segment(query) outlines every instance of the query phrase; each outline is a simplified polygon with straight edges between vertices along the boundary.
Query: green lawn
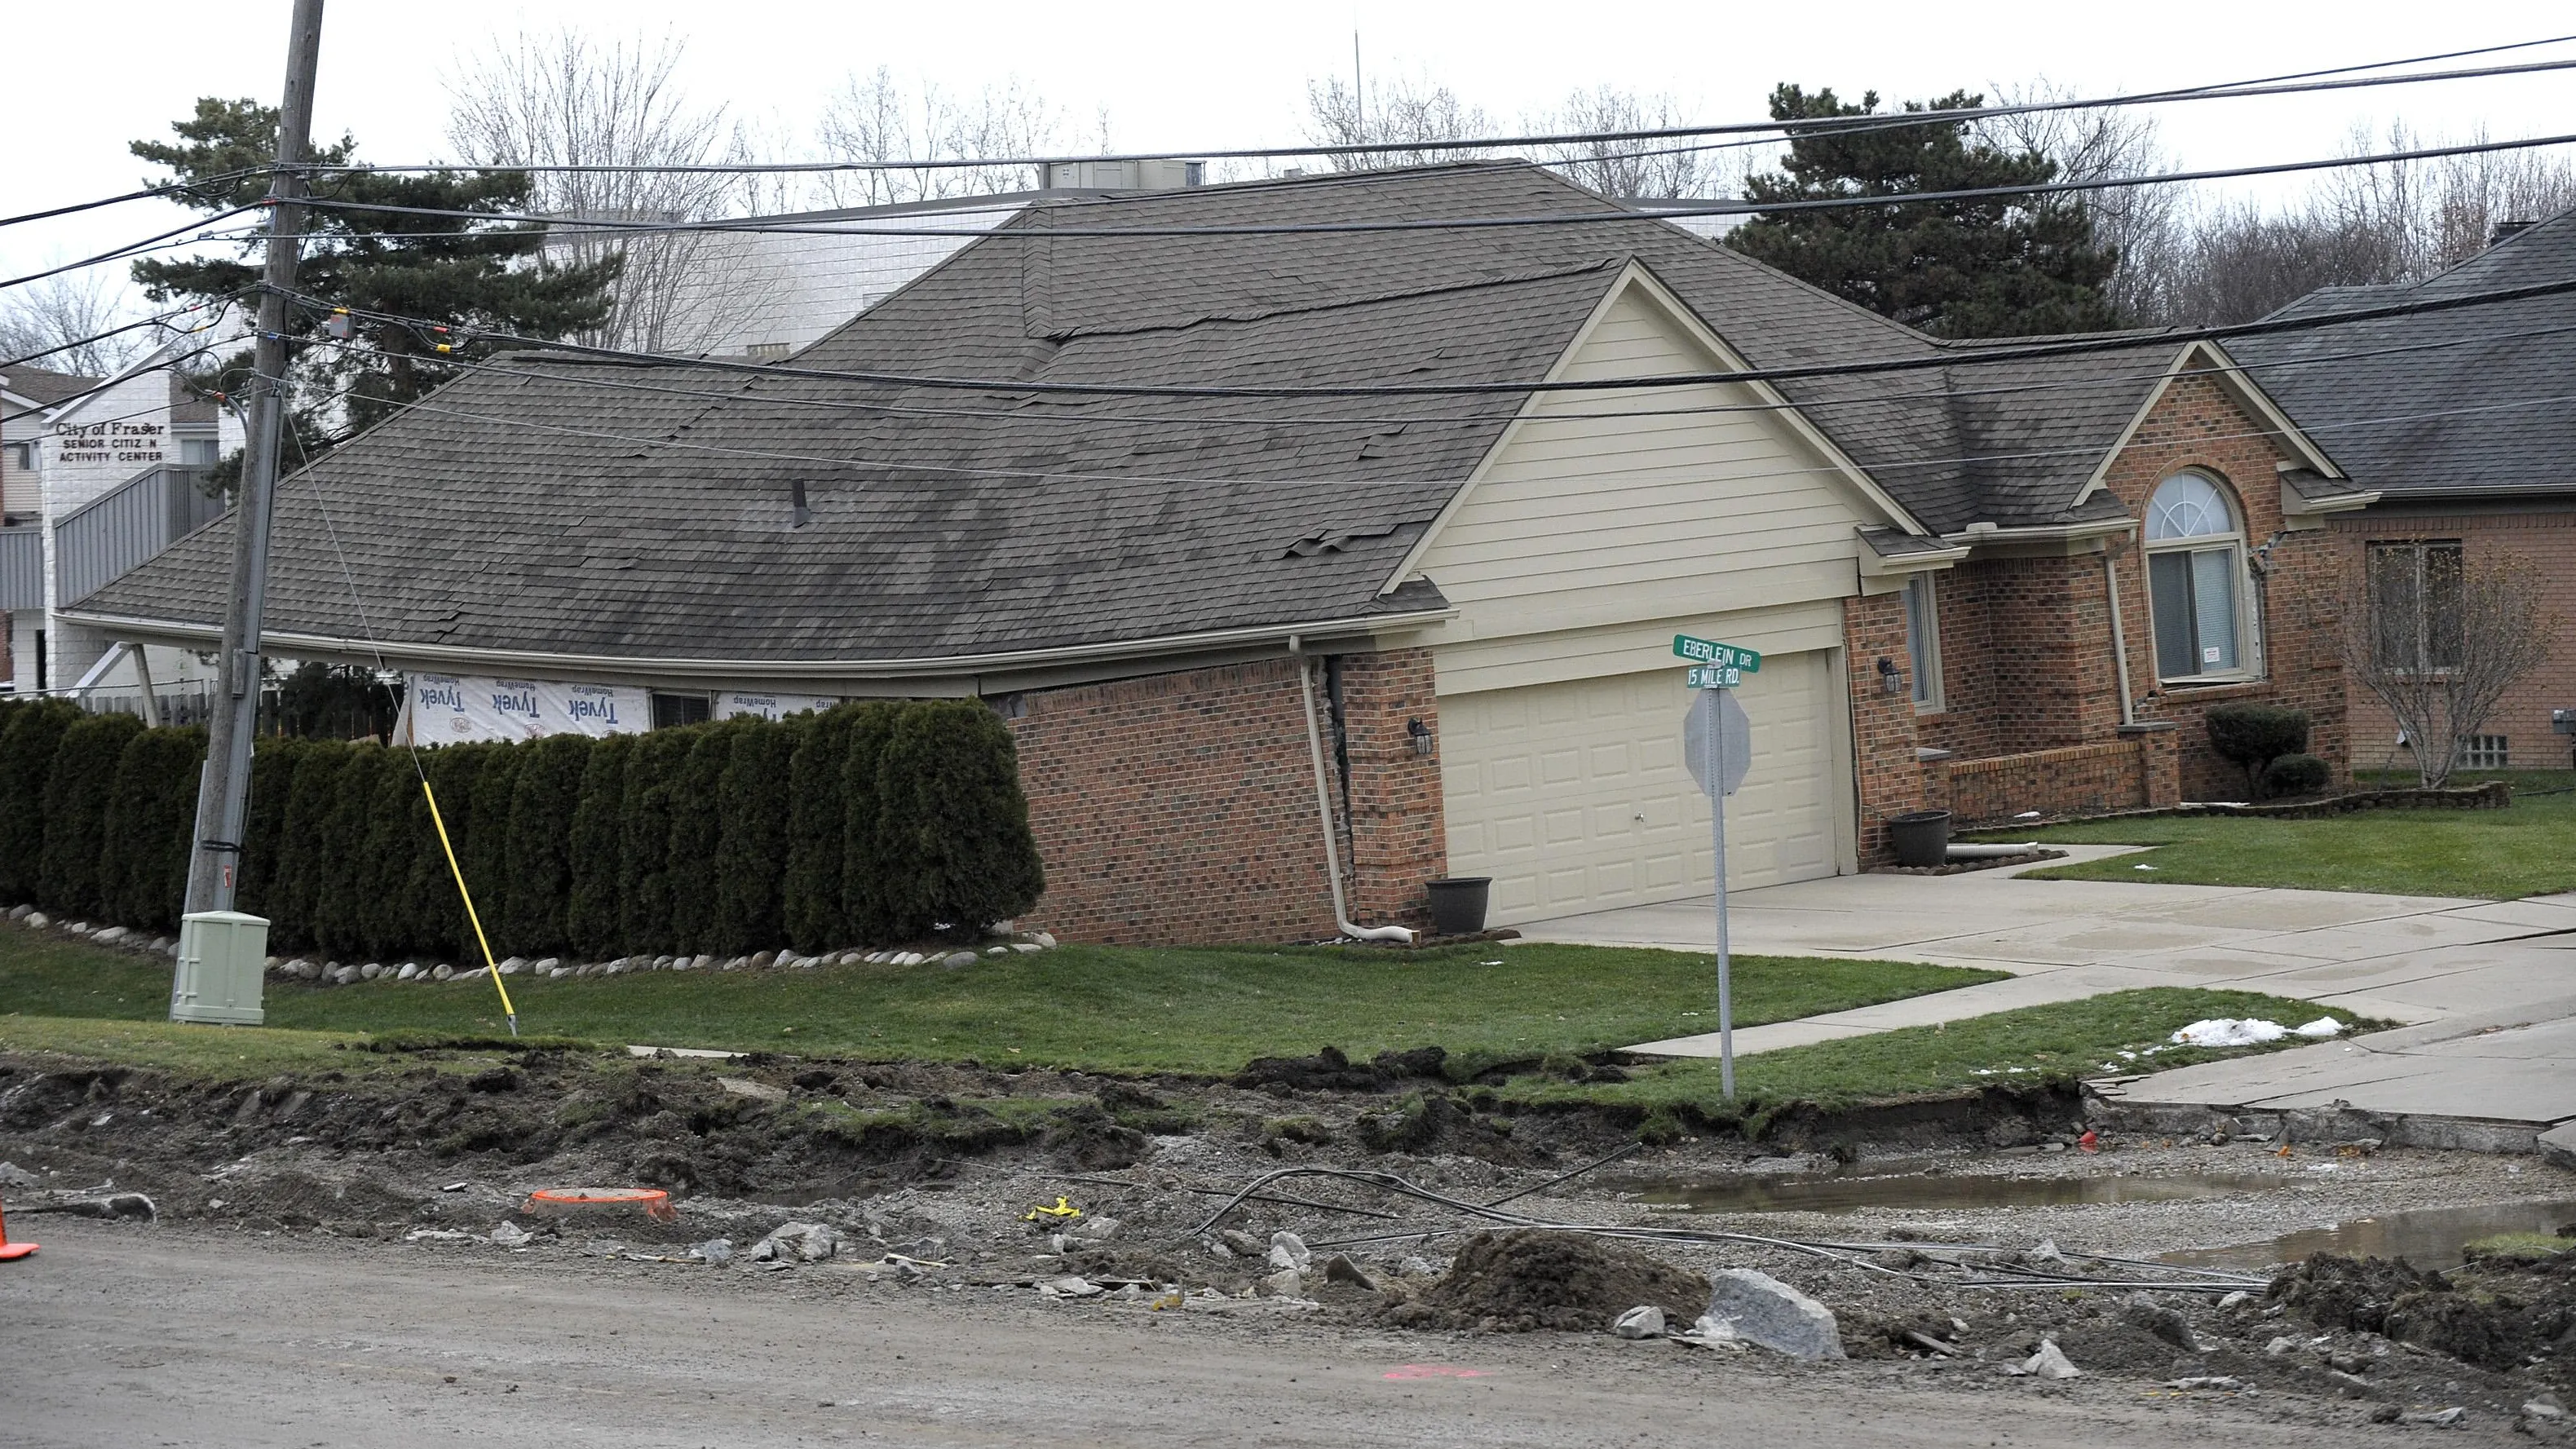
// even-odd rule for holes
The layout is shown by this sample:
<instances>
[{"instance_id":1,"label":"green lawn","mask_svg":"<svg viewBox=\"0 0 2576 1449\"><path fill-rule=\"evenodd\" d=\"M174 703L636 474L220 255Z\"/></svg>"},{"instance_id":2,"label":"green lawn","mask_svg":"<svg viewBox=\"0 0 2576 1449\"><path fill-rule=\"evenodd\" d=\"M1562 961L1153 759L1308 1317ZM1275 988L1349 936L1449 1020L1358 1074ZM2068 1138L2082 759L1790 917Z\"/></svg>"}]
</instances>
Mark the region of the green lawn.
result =
<instances>
[{"instance_id":1,"label":"green lawn","mask_svg":"<svg viewBox=\"0 0 2576 1449\"><path fill-rule=\"evenodd\" d=\"M1260 1055L1304 1055L1331 1044L1360 1059L1383 1050L1442 1045L1461 1075L1493 1063L1596 1051L1713 1027L1713 964L1705 957L1669 951L1533 944L1468 946L1411 953L1325 948L1120 948L1068 946L1044 953L987 958L964 970L859 966L794 972L676 973L554 981L507 978L525 1031L601 1041L895 1059L971 1059L1109 1070L1230 1074ZM169 968L17 927L0 927L0 1047L13 1046L38 1018L158 1021L166 1015ZM1748 1027L1995 980L1999 973L1902 963L1755 956L1735 960L1736 1021ZM266 997L269 1027L308 1032L498 1032L504 1024L488 978L429 985L372 983L326 989L272 981ZM256 1039L266 1031L218 1031L223 1038Z\"/></svg>"},{"instance_id":2,"label":"green lawn","mask_svg":"<svg viewBox=\"0 0 2576 1449\"><path fill-rule=\"evenodd\" d=\"M2565 788L2576 780L2569 772L2519 771L2506 775L2518 789L2514 804L2506 810L2386 810L2311 820L2210 817L2151 817L2070 824L2032 831L1984 832L1986 838L2036 839L2049 843L2119 843L2160 846L2155 852L2026 872L2023 878L2101 880L2281 887L2499 899L2576 890L2576 794L2522 793ZM2461 783L2497 776L2462 776Z\"/></svg>"},{"instance_id":3,"label":"green lawn","mask_svg":"<svg viewBox=\"0 0 2576 1449\"><path fill-rule=\"evenodd\" d=\"M1751 1055L1737 1063L1738 1099L1748 1111L1799 1099L1830 1106L1998 1085L2028 1085L2180 1066L2276 1048L2202 1049L2169 1046L2170 1033L2198 1019L2260 1017L2292 1028L2327 1016L2367 1029L2381 1026L2338 1009L2256 993L2175 988L2150 988ZM1584 1100L1671 1109L1687 1106L1711 1116L1724 1116L1718 1061L1694 1059L1634 1069L1628 1082L1576 1084L1533 1077L1516 1078L1502 1094L1512 1100ZM2312 1044L2294 1036L2279 1046Z\"/></svg>"}]
</instances>

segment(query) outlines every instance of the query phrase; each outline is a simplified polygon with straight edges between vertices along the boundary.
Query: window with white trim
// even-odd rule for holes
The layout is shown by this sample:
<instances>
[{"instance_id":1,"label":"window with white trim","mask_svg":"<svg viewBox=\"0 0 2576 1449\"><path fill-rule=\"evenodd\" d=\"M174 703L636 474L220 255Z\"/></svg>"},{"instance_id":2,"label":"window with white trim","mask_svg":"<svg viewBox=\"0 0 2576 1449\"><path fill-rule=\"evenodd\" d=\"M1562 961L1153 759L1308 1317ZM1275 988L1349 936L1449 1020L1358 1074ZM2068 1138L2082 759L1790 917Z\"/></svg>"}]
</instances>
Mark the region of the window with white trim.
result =
<instances>
[{"instance_id":1,"label":"window with white trim","mask_svg":"<svg viewBox=\"0 0 2576 1449\"><path fill-rule=\"evenodd\" d=\"M1913 701L1918 713L1936 713L1943 708L1942 698L1937 599L1933 575L1920 572L1908 578L1905 591L1906 631Z\"/></svg>"},{"instance_id":2,"label":"window with white trim","mask_svg":"<svg viewBox=\"0 0 2576 1449\"><path fill-rule=\"evenodd\" d=\"M2245 534L2225 490L2203 474L2184 472L2165 479L2150 496L2144 533L2157 674L2168 682L2243 676L2247 672Z\"/></svg>"}]
</instances>

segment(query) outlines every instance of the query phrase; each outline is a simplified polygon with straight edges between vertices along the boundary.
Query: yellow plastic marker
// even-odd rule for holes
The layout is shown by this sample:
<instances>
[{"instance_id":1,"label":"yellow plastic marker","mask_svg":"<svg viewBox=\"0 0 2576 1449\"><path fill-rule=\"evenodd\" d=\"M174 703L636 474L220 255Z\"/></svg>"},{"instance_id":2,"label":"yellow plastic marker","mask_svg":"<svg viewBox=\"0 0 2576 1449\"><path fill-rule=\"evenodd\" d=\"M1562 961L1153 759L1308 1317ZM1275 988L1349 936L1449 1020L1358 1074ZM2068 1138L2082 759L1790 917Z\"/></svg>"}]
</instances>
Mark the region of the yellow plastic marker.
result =
<instances>
[{"instance_id":1,"label":"yellow plastic marker","mask_svg":"<svg viewBox=\"0 0 2576 1449\"><path fill-rule=\"evenodd\" d=\"M1065 1196L1060 1194L1053 1206L1038 1205L1021 1219L1027 1222L1036 1222L1044 1218L1068 1219L1082 1217L1082 1210L1071 1205Z\"/></svg>"},{"instance_id":2,"label":"yellow plastic marker","mask_svg":"<svg viewBox=\"0 0 2576 1449\"><path fill-rule=\"evenodd\" d=\"M516 1014L491 951L468 887L463 876L430 785L424 776L422 783L434 824L487 963L487 968L503 1006L511 1034L515 1038L519 1035Z\"/></svg>"}]
</instances>

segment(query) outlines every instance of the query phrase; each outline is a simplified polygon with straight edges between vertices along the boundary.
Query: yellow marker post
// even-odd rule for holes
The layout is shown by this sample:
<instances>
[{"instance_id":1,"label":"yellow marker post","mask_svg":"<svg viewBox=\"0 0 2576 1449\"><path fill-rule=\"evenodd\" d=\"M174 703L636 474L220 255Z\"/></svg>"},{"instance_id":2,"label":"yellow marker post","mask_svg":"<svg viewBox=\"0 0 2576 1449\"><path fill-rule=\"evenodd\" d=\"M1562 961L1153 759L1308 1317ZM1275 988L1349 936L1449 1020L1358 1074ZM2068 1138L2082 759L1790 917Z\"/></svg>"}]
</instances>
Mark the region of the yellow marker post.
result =
<instances>
[{"instance_id":1,"label":"yellow marker post","mask_svg":"<svg viewBox=\"0 0 2576 1449\"><path fill-rule=\"evenodd\" d=\"M516 1014L491 951L468 887L463 876L430 785L424 776L422 784L436 830L487 963L487 969L499 995L511 1033L514 1038L519 1035Z\"/></svg>"}]
</instances>

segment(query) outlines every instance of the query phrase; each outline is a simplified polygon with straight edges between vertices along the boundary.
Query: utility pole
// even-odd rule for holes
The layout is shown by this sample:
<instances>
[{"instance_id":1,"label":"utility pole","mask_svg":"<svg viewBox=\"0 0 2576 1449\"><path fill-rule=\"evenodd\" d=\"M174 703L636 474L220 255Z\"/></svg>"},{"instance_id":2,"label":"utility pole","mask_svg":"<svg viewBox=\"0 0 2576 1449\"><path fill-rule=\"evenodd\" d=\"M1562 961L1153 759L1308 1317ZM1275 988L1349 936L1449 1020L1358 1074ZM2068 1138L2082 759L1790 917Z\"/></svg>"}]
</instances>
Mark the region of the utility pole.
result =
<instances>
[{"instance_id":1,"label":"utility pole","mask_svg":"<svg viewBox=\"0 0 2576 1449\"><path fill-rule=\"evenodd\" d=\"M305 181L324 0L294 0L275 170L267 197L268 240L259 307L242 482L236 503L232 574L220 653L218 699L209 721L209 750L201 781L184 909L190 913L232 909L247 812L251 759L261 687L261 647L272 515L285 414L287 298L296 276Z\"/></svg>"}]
</instances>

